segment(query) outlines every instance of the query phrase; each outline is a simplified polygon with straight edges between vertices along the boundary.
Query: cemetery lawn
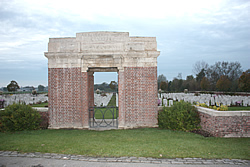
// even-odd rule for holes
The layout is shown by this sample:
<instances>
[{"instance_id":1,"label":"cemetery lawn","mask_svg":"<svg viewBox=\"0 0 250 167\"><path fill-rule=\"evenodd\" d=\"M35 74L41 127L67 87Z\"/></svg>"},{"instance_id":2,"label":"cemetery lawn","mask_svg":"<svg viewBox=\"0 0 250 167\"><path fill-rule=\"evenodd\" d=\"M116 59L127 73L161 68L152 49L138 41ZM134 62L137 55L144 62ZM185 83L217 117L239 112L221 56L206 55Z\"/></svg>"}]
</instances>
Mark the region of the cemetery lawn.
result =
<instances>
[{"instance_id":1,"label":"cemetery lawn","mask_svg":"<svg viewBox=\"0 0 250 167\"><path fill-rule=\"evenodd\" d=\"M95 119L103 119L103 115L104 117L104 119L117 119L119 111L117 109L117 113L116 110L113 108L105 108L107 107L103 108L95 109Z\"/></svg>"},{"instance_id":2,"label":"cemetery lawn","mask_svg":"<svg viewBox=\"0 0 250 167\"><path fill-rule=\"evenodd\" d=\"M39 104L33 104L32 107L44 107L48 106L48 103L43 103Z\"/></svg>"},{"instance_id":3,"label":"cemetery lawn","mask_svg":"<svg viewBox=\"0 0 250 167\"><path fill-rule=\"evenodd\" d=\"M228 107L228 111L250 111L250 107Z\"/></svg>"},{"instance_id":4,"label":"cemetery lawn","mask_svg":"<svg viewBox=\"0 0 250 167\"><path fill-rule=\"evenodd\" d=\"M24 152L34 152L51 153L68 154L103 157L143 157L166 158L183 158L187 157L194 158L192 157L212 159L216 158L220 159L224 158L235 159L250 159L250 138L218 138L210 137L206 138L197 134L186 132L163 130L155 128L142 128L144 129L120 130L101 131L79 130L48 130L26 131L11 133L0 133L0 150L4 150Z\"/></svg>"}]
</instances>

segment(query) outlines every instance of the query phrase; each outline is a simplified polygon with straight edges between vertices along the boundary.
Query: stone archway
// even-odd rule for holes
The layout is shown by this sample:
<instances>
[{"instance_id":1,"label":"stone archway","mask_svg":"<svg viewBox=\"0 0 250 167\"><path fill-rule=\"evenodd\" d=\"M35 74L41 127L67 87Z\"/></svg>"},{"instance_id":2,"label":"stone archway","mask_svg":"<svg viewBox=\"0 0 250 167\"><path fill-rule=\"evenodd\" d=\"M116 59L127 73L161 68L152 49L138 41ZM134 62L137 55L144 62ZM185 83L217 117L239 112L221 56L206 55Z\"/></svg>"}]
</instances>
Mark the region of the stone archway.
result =
<instances>
[{"instance_id":1,"label":"stone archway","mask_svg":"<svg viewBox=\"0 0 250 167\"><path fill-rule=\"evenodd\" d=\"M49 96L49 127L54 129L59 128L89 128L88 123L88 108L94 103L93 86L94 81L93 72L100 70L111 70L118 72L119 106L119 128L152 127L157 126L157 58L160 53L157 49L156 37L130 37L128 32L86 32L82 33L77 33L76 37L62 38L49 38L48 51L45 55L48 59L48 74Z\"/></svg>"}]
</instances>

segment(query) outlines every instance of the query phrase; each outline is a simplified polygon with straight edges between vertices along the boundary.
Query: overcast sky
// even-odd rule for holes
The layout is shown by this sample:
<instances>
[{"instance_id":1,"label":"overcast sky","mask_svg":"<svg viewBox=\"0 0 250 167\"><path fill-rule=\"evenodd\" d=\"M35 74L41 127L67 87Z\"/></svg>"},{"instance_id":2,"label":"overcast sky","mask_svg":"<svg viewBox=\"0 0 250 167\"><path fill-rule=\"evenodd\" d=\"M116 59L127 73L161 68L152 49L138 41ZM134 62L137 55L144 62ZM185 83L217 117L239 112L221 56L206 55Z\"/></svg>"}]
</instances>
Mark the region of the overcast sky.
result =
<instances>
[{"instance_id":1,"label":"overcast sky","mask_svg":"<svg viewBox=\"0 0 250 167\"><path fill-rule=\"evenodd\" d=\"M48 86L47 63L47 58L43 57L46 51L49 38L56 37L74 37L77 32L108 31L129 32L130 36L143 36L156 37L158 46L158 50L162 52L158 58L158 74L164 74L170 81L181 72L183 79L192 74L193 65L198 61L204 61L211 65L218 61L224 61L233 62L237 61L241 64L244 71L250 68L250 0L160 0L126 0L122 1L114 0L72 0L68 1L58 0L0 0L0 87L5 86L12 80L16 80L20 86L25 86L29 85L36 86L40 84ZM98 72L95 76L95 83L109 82L116 79L116 73L109 75L105 73L100 76Z\"/></svg>"}]
</instances>

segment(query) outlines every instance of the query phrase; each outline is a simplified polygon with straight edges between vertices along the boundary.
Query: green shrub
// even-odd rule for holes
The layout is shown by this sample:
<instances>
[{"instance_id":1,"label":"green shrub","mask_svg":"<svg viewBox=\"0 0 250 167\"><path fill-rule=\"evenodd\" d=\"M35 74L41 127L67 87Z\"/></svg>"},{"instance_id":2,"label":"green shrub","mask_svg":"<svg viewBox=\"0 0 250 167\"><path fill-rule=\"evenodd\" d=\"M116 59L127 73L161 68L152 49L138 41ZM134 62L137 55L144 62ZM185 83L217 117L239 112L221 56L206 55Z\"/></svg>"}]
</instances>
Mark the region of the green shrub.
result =
<instances>
[{"instance_id":1,"label":"green shrub","mask_svg":"<svg viewBox=\"0 0 250 167\"><path fill-rule=\"evenodd\" d=\"M0 131L13 131L32 130L39 129L40 127L41 118L39 113L30 106L23 104L19 103L17 104L13 103L15 104L10 105L5 108L5 110L0 112Z\"/></svg>"},{"instance_id":2,"label":"green shrub","mask_svg":"<svg viewBox=\"0 0 250 167\"><path fill-rule=\"evenodd\" d=\"M209 107L204 103L198 103L197 106L205 107Z\"/></svg>"},{"instance_id":3,"label":"green shrub","mask_svg":"<svg viewBox=\"0 0 250 167\"><path fill-rule=\"evenodd\" d=\"M160 128L170 129L174 130L189 131L196 129L199 129L200 120L198 112L196 108L189 103L187 102L182 101L175 103L173 106L164 108L163 111L160 111L158 117L158 124Z\"/></svg>"},{"instance_id":4,"label":"green shrub","mask_svg":"<svg viewBox=\"0 0 250 167\"><path fill-rule=\"evenodd\" d=\"M220 107L214 106L208 106L204 103L200 103L198 102L196 106L199 106L208 108L220 111L228 111L228 106L224 105L218 106ZM219 104L220 103L216 104L219 105Z\"/></svg>"},{"instance_id":5,"label":"green shrub","mask_svg":"<svg viewBox=\"0 0 250 167\"><path fill-rule=\"evenodd\" d=\"M224 105L222 105L216 109L219 111L228 111L228 106Z\"/></svg>"}]
</instances>

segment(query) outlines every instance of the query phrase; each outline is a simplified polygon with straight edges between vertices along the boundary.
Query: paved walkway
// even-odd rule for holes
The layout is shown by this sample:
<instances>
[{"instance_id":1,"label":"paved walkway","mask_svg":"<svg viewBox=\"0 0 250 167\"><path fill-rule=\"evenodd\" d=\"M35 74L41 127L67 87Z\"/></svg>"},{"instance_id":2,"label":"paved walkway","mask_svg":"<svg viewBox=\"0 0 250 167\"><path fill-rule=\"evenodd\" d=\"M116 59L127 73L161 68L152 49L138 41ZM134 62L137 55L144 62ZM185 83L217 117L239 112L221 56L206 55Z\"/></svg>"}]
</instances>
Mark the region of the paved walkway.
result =
<instances>
[{"instance_id":1,"label":"paved walkway","mask_svg":"<svg viewBox=\"0 0 250 167\"><path fill-rule=\"evenodd\" d=\"M106 166L114 166L111 164L116 164L116 166L141 166L139 165L146 166L172 166L177 165L184 166L188 165L214 166L228 166L226 165L235 166L250 166L250 160L230 159L212 159L190 158L186 158L164 159L160 159L140 157L139 158L135 157L129 157L109 158L101 157L103 158L97 157L88 157L80 155L72 155L49 153L41 153L37 152L33 153L21 153L14 151L0 151L0 167L11 166L31 166L35 167L50 166L62 166L58 164L64 164L67 166L71 166L74 164L76 164L72 166L89 166L87 165L96 166L103 164Z\"/></svg>"}]
</instances>

